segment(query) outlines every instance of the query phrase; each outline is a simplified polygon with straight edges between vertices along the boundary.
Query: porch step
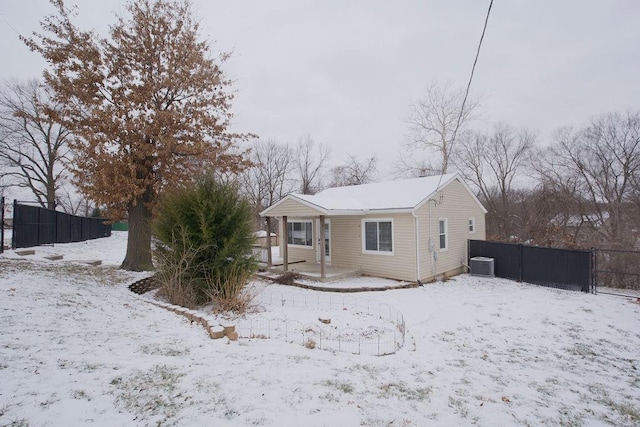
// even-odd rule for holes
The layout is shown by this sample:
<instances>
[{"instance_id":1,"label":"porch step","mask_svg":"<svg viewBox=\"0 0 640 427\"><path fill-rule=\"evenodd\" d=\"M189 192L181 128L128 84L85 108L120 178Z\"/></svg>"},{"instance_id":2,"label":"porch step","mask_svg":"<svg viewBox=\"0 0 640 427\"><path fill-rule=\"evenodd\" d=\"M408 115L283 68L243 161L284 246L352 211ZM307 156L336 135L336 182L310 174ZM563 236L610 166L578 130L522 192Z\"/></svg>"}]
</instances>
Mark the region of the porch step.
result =
<instances>
[{"instance_id":1,"label":"porch step","mask_svg":"<svg viewBox=\"0 0 640 427\"><path fill-rule=\"evenodd\" d=\"M302 260L291 260L287 263L290 265L295 264L305 263L307 261L304 259L300 259ZM281 261L275 261L273 262L272 263L272 267L279 267L283 266L284 263ZM262 262L259 264L264 264L266 267L266 263Z\"/></svg>"},{"instance_id":2,"label":"porch step","mask_svg":"<svg viewBox=\"0 0 640 427\"><path fill-rule=\"evenodd\" d=\"M396 286L376 287L364 287L344 288L334 287L327 285L320 281L316 284L307 284L294 281L290 286L292 286L310 290L326 292L345 293L368 292L374 292L390 290L415 288L420 286L415 282L400 284ZM277 282L277 276L272 273L258 273L259 277L276 282ZM335 276L324 280L327 281L335 281ZM306 280L310 278L305 275Z\"/></svg>"}]
</instances>

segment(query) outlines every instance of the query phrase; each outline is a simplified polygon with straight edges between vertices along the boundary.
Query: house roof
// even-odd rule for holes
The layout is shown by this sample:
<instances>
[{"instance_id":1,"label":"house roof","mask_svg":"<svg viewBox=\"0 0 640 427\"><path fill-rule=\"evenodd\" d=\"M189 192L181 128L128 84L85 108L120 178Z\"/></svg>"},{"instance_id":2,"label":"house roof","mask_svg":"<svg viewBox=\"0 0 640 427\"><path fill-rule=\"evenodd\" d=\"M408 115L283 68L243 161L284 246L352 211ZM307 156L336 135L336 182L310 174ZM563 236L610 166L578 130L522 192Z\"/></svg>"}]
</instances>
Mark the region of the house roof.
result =
<instances>
[{"instance_id":1,"label":"house roof","mask_svg":"<svg viewBox=\"0 0 640 427\"><path fill-rule=\"evenodd\" d=\"M372 211L412 211L422 205L437 192L441 190L454 180L459 180L482 209L487 212L461 178L456 174L445 174L441 175L360 185L330 188L314 195L290 194L277 203L261 212L261 216L268 216L270 211L286 201L292 199L317 210L325 215L350 214L360 214Z\"/></svg>"},{"instance_id":2,"label":"house roof","mask_svg":"<svg viewBox=\"0 0 640 427\"><path fill-rule=\"evenodd\" d=\"M587 214L583 215L573 215L559 214L550 220L553 225L565 225L571 227L577 227L583 225L589 225L598 228L604 224L609 218L609 214L606 210L600 214L596 213Z\"/></svg>"}]
</instances>

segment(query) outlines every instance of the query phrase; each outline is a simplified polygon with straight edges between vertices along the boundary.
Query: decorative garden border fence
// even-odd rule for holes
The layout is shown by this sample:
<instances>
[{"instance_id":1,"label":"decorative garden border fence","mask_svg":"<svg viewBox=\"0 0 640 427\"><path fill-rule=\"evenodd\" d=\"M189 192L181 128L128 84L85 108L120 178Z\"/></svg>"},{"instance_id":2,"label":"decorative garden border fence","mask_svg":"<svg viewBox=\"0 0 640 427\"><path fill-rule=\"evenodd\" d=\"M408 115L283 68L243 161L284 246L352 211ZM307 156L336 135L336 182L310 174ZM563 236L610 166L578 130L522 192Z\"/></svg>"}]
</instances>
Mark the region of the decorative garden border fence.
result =
<instances>
[{"instance_id":1,"label":"decorative garden border fence","mask_svg":"<svg viewBox=\"0 0 640 427\"><path fill-rule=\"evenodd\" d=\"M249 319L236 321L236 329L241 338L266 339L276 339L292 343L297 343L306 347L332 351L379 356L393 354L403 347L405 340L405 323L402 313L391 305L361 298L331 294L307 295L299 293L261 292L254 300L254 304L266 306L271 305L288 308L297 308L302 310L343 311L347 310L354 314L368 315L389 322L388 327L359 330L355 328L346 328L334 330L316 323L305 323L295 320L271 319L265 316L254 317Z\"/></svg>"}]
</instances>

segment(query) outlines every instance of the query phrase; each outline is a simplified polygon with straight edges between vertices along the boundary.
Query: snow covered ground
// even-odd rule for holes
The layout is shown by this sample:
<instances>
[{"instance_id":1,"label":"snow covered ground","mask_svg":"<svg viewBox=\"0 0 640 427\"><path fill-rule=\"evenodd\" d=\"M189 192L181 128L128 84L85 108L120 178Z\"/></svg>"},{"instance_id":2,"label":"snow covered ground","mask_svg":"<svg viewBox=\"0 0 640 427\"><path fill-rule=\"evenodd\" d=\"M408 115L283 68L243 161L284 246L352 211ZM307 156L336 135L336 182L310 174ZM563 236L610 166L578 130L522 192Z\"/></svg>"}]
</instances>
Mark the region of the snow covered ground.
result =
<instances>
[{"instance_id":1,"label":"snow covered ground","mask_svg":"<svg viewBox=\"0 0 640 427\"><path fill-rule=\"evenodd\" d=\"M395 306L404 316L407 332L405 346L395 354L381 357L318 350L274 339L210 340L202 327L148 303L128 290L126 285L145 276L116 269L124 256L126 233L116 231L111 238L37 249L36 256L19 257L11 251L0 257L0 425L62 426L87 425L374 426L477 425L638 425L640 421L640 306L631 299L550 289L495 279L490 280L463 276L420 288L368 293L364 297ZM267 292L295 293L312 299L317 292L258 283ZM267 306L260 316L296 316L289 307ZM368 328L372 321L369 316L350 316L350 327ZM96 268L66 260L102 259L105 265ZM65 254L64 261L47 261L43 254Z\"/></svg>"}]
</instances>

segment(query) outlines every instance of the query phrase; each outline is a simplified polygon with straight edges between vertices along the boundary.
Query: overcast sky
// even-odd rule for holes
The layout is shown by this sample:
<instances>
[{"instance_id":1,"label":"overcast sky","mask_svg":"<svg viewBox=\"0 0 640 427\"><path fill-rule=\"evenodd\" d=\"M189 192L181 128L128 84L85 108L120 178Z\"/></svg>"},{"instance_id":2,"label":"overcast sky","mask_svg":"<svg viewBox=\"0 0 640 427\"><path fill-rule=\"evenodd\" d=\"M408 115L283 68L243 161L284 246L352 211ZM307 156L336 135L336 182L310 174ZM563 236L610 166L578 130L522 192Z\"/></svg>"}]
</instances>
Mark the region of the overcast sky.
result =
<instances>
[{"instance_id":1,"label":"overcast sky","mask_svg":"<svg viewBox=\"0 0 640 427\"><path fill-rule=\"evenodd\" d=\"M288 1L234 1L195 0L195 9L202 23L202 34L213 42L214 49L235 52L226 65L227 74L236 81L234 130L255 132L264 140L271 138L284 142L294 142L305 133L331 147L333 164L341 163L348 154L361 156L378 154L382 170L392 165L400 152L407 126L402 122L411 103L419 99L430 82L450 82L458 87L466 86L488 6L489 0L391 1L356 0ZM495 0L471 90L484 97L482 121L474 126L486 128L498 120L538 131L541 144L549 142L552 130L564 125L581 125L595 114L640 108L640 0L616 1ZM39 77L45 63L18 40L17 33L26 34L39 29L38 21L53 10L46 0L1 0L0 15L1 78ZM80 13L76 21L81 28L94 28L105 36L107 27L123 9L123 0L77 1Z\"/></svg>"}]
</instances>

